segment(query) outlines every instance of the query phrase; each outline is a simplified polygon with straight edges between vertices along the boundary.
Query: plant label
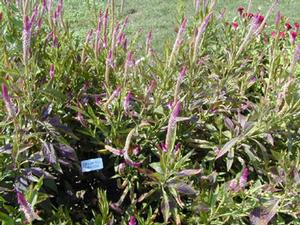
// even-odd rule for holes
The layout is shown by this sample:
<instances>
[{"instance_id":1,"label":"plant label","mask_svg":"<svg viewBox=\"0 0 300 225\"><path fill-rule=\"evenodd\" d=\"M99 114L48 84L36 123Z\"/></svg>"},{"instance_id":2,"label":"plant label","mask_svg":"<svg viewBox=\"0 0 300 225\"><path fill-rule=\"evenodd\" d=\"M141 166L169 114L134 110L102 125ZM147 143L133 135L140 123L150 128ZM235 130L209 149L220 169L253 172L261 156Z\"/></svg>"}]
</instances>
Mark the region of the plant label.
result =
<instances>
[{"instance_id":1,"label":"plant label","mask_svg":"<svg viewBox=\"0 0 300 225\"><path fill-rule=\"evenodd\" d=\"M103 163L102 158L94 158L96 159L92 159L81 161L81 166L82 172L88 172L102 169L103 167Z\"/></svg>"}]
</instances>

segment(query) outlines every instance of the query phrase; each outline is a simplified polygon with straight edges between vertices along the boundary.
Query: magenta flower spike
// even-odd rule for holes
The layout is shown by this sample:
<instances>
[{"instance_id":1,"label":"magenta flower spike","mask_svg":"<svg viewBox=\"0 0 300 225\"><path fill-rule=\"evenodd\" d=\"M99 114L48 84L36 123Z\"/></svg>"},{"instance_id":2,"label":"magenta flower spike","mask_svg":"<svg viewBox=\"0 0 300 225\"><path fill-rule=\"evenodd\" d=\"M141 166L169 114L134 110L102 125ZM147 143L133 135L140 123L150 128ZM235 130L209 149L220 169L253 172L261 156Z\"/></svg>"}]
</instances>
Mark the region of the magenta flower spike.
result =
<instances>
[{"instance_id":1,"label":"magenta flower spike","mask_svg":"<svg viewBox=\"0 0 300 225\"><path fill-rule=\"evenodd\" d=\"M38 12L38 6L35 6L33 12L32 17L31 15L30 22L32 26L36 21L37 16Z\"/></svg>"},{"instance_id":2,"label":"magenta flower spike","mask_svg":"<svg viewBox=\"0 0 300 225\"><path fill-rule=\"evenodd\" d=\"M22 210L28 223L32 223L32 221L33 221L38 218L38 217L34 211L32 206L28 202L25 197L21 192L17 191L16 190L17 200L21 210L21 212Z\"/></svg>"},{"instance_id":3,"label":"magenta flower spike","mask_svg":"<svg viewBox=\"0 0 300 225\"><path fill-rule=\"evenodd\" d=\"M125 73L127 73L128 69L134 67L135 65L135 61L133 57L133 54L130 50L127 54L127 56L125 64Z\"/></svg>"},{"instance_id":4,"label":"magenta flower spike","mask_svg":"<svg viewBox=\"0 0 300 225\"><path fill-rule=\"evenodd\" d=\"M126 164L124 163L120 163L117 168L118 170L118 172L121 176L124 175L125 170L126 166Z\"/></svg>"},{"instance_id":5,"label":"magenta flower spike","mask_svg":"<svg viewBox=\"0 0 300 225\"><path fill-rule=\"evenodd\" d=\"M85 41L85 45L88 45L92 39L92 34L93 36L94 30L92 29L87 33Z\"/></svg>"},{"instance_id":6,"label":"magenta flower spike","mask_svg":"<svg viewBox=\"0 0 300 225\"><path fill-rule=\"evenodd\" d=\"M181 83L186 75L187 73L187 66L183 66L180 72L178 77L178 81Z\"/></svg>"},{"instance_id":7,"label":"magenta flower spike","mask_svg":"<svg viewBox=\"0 0 300 225\"><path fill-rule=\"evenodd\" d=\"M113 51L114 50L110 49L107 56L106 62L107 66L111 67L112 68L116 67L115 66L113 56Z\"/></svg>"},{"instance_id":8,"label":"magenta flower spike","mask_svg":"<svg viewBox=\"0 0 300 225\"><path fill-rule=\"evenodd\" d=\"M252 28L250 28L253 33L256 33L260 27L264 20L264 16L259 14L257 14L252 18L251 27Z\"/></svg>"},{"instance_id":9,"label":"magenta flower spike","mask_svg":"<svg viewBox=\"0 0 300 225\"><path fill-rule=\"evenodd\" d=\"M43 18L42 17L38 19L37 24L37 30L36 34L38 34L41 29L43 22Z\"/></svg>"},{"instance_id":10,"label":"magenta flower spike","mask_svg":"<svg viewBox=\"0 0 300 225\"><path fill-rule=\"evenodd\" d=\"M126 16L124 21L123 24L122 30L123 29L128 25L129 18L130 17Z\"/></svg>"},{"instance_id":11,"label":"magenta flower spike","mask_svg":"<svg viewBox=\"0 0 300 225\"><path fill-rule=\"evenodd\" d=\"M237 30L239 25L238 22L234 21L232 24L233 31L234 29L236 31Z\"/></svg>"},{"instance_id":12,"label":"magenta flower spike","mask_svg":"<svg viewBox=\"0 0 300 225\"><path fill-rule=\"evenodd\" d=\"M95 105L100 106L101 106L101 101L99 96L95 96L94 100L95 98Z\"/></svg>"},{"instance_id":13,"label":"magenta flower spike","mask_svg":"<svg viewBox=\"0 0 300 225\"><path fill-rule=\"evenodd\" d=\"M138 156L140 154L141 150L142 149L138 146L134 148L132 152L134 154L132 155Z\"/></svg>"},{"instance_id":14,"label":"magenta flower spike","mask_svg":"<svg viewBox=\"0 0 300 225\"><path fill-rule=\"evenodd\" d=\"M292 44L296 44L295 43L297 36L297 32L295 31L291 31L290 34L290 40Z\"/></svg>"},{"instance_id":15,"label":"magenta flower spike","mask_svg":"<svg viewBox=\"0 0 300 225\"><path fill-rule=\"evenodd\" d=\"M132 97L131 91L128 91L128 92L124 100L123 104L123 108L126 115L130 114L129 113L129 110L130 104Z\"/></svg>"},{"instance_id":16,"label":"magenta flower spike","mask_svg":"<svg viewBox=\"0 0 300 225\"><path fill-rule=\"evenodd\" d=\"M198 14L200 9L200 0L195 0L194 2L195 10L196 14Z\"/></svg>"},{"instance_id":17,"label":"magenta flower spike","mask_svg":"<svg viewBox=\"0 0 300 225\"><path fill-rule=\"evenodd\" d=\"M119 85L116 89L116 91L115 89L112 95L114 99L115 98L119 96L121 92L121 88Z\"/></svg>"},{"instance_id":18,"label":"magenta flower spike","mask_svg":"<svg viewBox=\"0 0 300 225\"><path fill-rule=\"evenodd\" d=\"M146 101L149 101L149 99L157 85L157 84L156 80L152 80L148 88L147 87L146 96Z\"/></svg>"},{"instance_id":19,"label":"magenta flower spike","mask_svg":"<svg viewBox=\"0 0 300 225\"><path fill-rule=\"evenodd\" d=\"M300 44L298 44L295 50L295 55L294 53L295 61L298 62L300 61Z\"/></svg>"},{"instance_id":20,"label":"magenta flower spike","mask_svg":"<svg viewBox=\"0 0 300 225\"><path fill-rule=\"evenodd\" d=\"M126 38L125 37L125 33L124 32L120 32L117 39L117 46L122 46Z\"/></svg>"},{"instance_id":21,"label":"magenta flower spike","mask_svg":"<svg viewBox=\"0 0 300 225\"><path fill-rule=\"evenodd\" d=\"M238 181L236 179L232 179L234 180L229 181L229 187L232 191L237 192L239 189Z\"/></svg>"},{"instance_id":22,"label":"magenta flower spike","mask_svg":"<svg viewBox=\"0 0 300 225\"><path fill-rule=\"evenodd\" d=\"M52 7L53 1L54 0L46 0L47 4L46 2L47 6L47 11L50 13Z\"/></svg>"},{"instance_id":23,"label":"magenta flower spike","mask_svg":"<svg viewBox=\"0 0 300 225\"><path fill-rule=\"evenodd\" d=\"M239 6L237 9L238 12L240 16L242 16L245 9L243 6Z\"/></svg>"},{"instance_id":24,"label":"magenta flower spike","mask_svg":"<svg viewBox=\"0 0 300 225\"><path fill-rule=\"evenodd\" d=\"M280 24L281 19L281 15L280 11L278 11L275 18L275 26L278 28Z\"/></svg>"},{"instance_id":25,"label":"magenta flower spike","mask_svg":"<svg viewBox=\"0 0 300 225\"><path fill-rule=\"evenodd\" d=\"M107 8L104 15L103 22L104 35L104 39L108 38L107 37L108 22L109 16L108 17L109 13L108 8Z\"/></svg>"},{"instance_id":26,"label":"magenta flower spike","mask_svg":"<svg viewBox=\"0 0 300 225\"><path fill-rule=\"evenodd\" d=\"M101 36L103 25L103 15L101 11L100 12L100 13L98 17L98 20L96 32L96 36L94 46L94 50L96 55L98 55L99 52L103 46L103 45L102 41Z\"/></svg>"},{"instance_id":27,"label":"magenta flower spike","mask_svg":"<svg viewBox=\"0 0 300 225\"><path fill-rule=\"evenodd\" d=\"M247 167L243 169L241 173L241 175L239 181L239 186L240 188L244 188L246 185L248 180L249 174L249 170Z\"/></svg>"},{"instance_id":28,"label":"magenta flower spike","mask_svg":"<svg viewBox=\"0 0 300 225\"><path fill-rule=\"evenodd\" d=\"M50 72L49 73L51 80L53 80L55 76L55 68L53 64L51 64L50 67Z\"/></svg>"},{"instance_id":29,"label":"magenta flower spike","mask_svg":"<svg viewBox=\"0 0 300 225\"><path fill-rule=\"evenodd\" d=\"M47 0L43 0L42 5L42 12L45 13L43 12L48 11L48 5Z\"/></svg>"},{"instance_id":30,"label":"magenta flower spike","mask_svg":"<svg viewBox=\"0 0 300 225\"><path fill-rule=\"evenodd\" d=\"M132 215L131 215L129 220L128 225L137 225L137 221L135 217Z\"/></svg>"},{"instance_id":31,"label":"magenta flower spike","mask_svg":"<svg viewBox=\"0 0 300 225\"><path fill-rule=\"evenodd\" d=\"M7 86L4 84L2 84L2 95L8 114L8 115L10 118L14 118L15 117L17 112L16 113L16 109L14 105L11 100L10 96L9 95Z\"/></svg>"},{"instance_id":32,"label":"magenta flower spike","mask_svg":"<svg viewBox=\"0 0 300 225\"><path fill-rule=\"evenodd\" d=\"M296 68L297 64L300 60L300 44L298 44L295 49L292 63L291 64L291 68L290 70L292 75L296 74L295 73Z\"/></svg>"},{"instance_id":33,"label":"magenta flower spike","mask_svg":"<svg viewBox=\"0 0 300 225\"><path fill-rule=\"evenodd\" d=\"M59 0L59 1L53 15L53 19L55 23L60 17L62 12L63 6L63 0Z\"/></svg>"},{"instance_id":34,"label":"magenta flower spike","mask_svg":"<svg viewBox=\"0 0 300 225\"><path fill-rule=\"evenodd\" d=\"M26 66L28 63L30 50L31 36L31 32L32 24L28 16L26 16L23 23L23 32L22 36L23 52L23 62Z\"/></svg>"},{"instance_id":35,"label":"magenta flower spike","mask_svg":"<svg viewBox=\"0 0 300 225\"><path fill-rule=\"evenodd\" d=\"M148 32L146 40L146 52L148 56L151 52L152 48L152 42L153 38L151 30L150 32Z\"/></svg>"}]
</instances>

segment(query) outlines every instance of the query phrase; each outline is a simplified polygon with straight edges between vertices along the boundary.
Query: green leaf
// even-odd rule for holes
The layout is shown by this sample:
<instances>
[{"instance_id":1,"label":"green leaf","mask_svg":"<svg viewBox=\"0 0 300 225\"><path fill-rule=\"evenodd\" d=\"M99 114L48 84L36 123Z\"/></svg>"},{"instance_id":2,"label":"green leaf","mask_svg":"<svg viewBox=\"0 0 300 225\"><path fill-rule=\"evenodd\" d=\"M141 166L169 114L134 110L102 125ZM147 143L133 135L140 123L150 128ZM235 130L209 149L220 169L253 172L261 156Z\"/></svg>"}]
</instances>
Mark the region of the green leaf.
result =
<instances>
[{"instance_id":1,"label":"green leaf","mask_svg":"<svg viewBox=\"0 0 300 225\"><path fill-rule=\"evenodd\" d=\"M155 163L151 163L150 166L152 168L157 172L161 174L163 173L163 170L162 170L160 162L153 162Z\"/></svg>"},{"instance_id":2,"label":"green leaf","mask_svg":"<svg viewBox=\"0 0 300 225\"><path fill-rule=\"evenodd\" d=\"M238 137L236 137L226 143L223 147L218 153L216 157L216 159L220 158L221 157L225 154L232 148L235 146L240 139L239 135Z\"/></svg>"},{"instance_id":3,"label":"green leaf","mask_svg":"<svg viewBox=\"0 0 300 225\"><path fill-rule=\"evenodd\" d=\"M167 195L167 194L163 188L163 200L161 206L161 210L163 215L164 221L167 225L170 215L170 210L169 199Z\"/></svg>"},{"instance_id":4,"label":"green leaf","mask_svg":"<svg viewBox=\"0 0 300 225\"><path fill-rule=\"evenodd\" d=\"M11 216L7 215L4 213L0 211L0 220L2 221L2 225L13 225L15 224L13 218L12 220Z\"/></svg>"}]
</instances>

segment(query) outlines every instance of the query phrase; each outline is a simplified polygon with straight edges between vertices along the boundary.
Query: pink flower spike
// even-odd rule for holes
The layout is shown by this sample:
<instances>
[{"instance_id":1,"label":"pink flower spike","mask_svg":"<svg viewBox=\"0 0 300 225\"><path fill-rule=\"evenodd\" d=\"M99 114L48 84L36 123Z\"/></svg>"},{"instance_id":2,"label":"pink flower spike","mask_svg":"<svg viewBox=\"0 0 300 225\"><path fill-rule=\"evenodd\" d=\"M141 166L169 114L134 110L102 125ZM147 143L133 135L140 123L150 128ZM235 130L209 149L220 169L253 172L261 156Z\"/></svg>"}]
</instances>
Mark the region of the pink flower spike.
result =
<instances>
[{"instance_id":1,"label":"pink flower spike","mask_svg":"<svg viewBox=\"0 0 300 225\"><path fill-rule=\"evenodd\" d=\"M121 91L121 87L119 86L115 89L117 90L114 90L113 94L112 94L114 98L118 97L120 95Z\"/></svg>"},{"instance_id":2,"label":"pink flower spike","mask_svg":"<svg viewBox=\"0 0 300 225\"><path fill-rule=\"evenodd\" d=\"M244 7L240 6L240 8L239 6L237 10L239 14L241 16L242 16L244 11Z\"/></svg>"},{"instance_id":3,"label":"pink flower spike","mask_svg":"<svg viewBox=\"0 0 300 225\"><path fill-rule=\"evenodd\" d=\"M28 202L25 197L21 192L17 191L16 190L17 200L19 205L21 210L22 210L28 223L32 223L32 221L33 221L39 217L35 214L35 213L32 207Z\"/></svg>"},{"instance_id":4,"label":"pink flower spike","mask_svg":"<svg viewBox=\"0 0 300 225\"><path fill-rule=\"evenodd\" d=\"M118 173L121 175L124 175L125 170L126 166L126 164L124 163L120 163L117 168L118 169Z\"/></svg>"},{"instance_id":5,"label":"pink flower spike","mask_svg":"<svg viewBox=\"0 0 300 225\"><path fill-rule=\"evenodd\" d=\"M255 15L252 19L251 28L252 32L257 32L257 31L263 22L264 20L264 16L259 14Z\"/></svg>"},{"instance_id":6,"label":"pink flower spike","mask_svg":"<svg viewBox=\"0 0 300 225\"><path fill-rule=\"evenodd\" d=\"M53 80L55 76L55 68L53 64L51 64L50 69L49 75L50 75L51 80Z\"/></svg>"},{"instance_id":7,"label":"pink flower spike","mask_svg":"<svg viewBox=\"0 0 300 225\"><path fill-rule=\"evenodd\" d=\"M288 29L288 31L292 29L292 27L290 23L285 23L285 27L287 31Z\"/></svg>"},{"instance_id":8,"label":"pink flower spike","mask_svg":"<svg viewBox=\"0 0 300 225\"><path fill-rule=\"evenodd\" d=\"M297 22L295 22L294 25L297 31L300 29L300 24Z\"/></svg>"},{"instance_id":9,"label":"pink flower spike","mask_svg":"<svg viewBox=\"0 0 300 225\"><path fill-rule=\"evenodd\" d=\"M175 153L179 151L181 146L181 144L179 143L177 143L174 148L174 151Z\"/></svg>"},{"instance_id":10,"label":"pink flower spike","mask_svg":"<svg viewBox=\"0 0 300 225\"><path fill-rule=\"evenodd\" d=\"M128 24L129 18L130 17L126 16L124 21L123 24L123 28L125 28Z\"/></svg>"},{"instance_id":11,"label":"pink flower spike","mask_svg":"<svg viewBox=\"0 0 300 225\"><path fill-rule=\"evenodd\" d=\"M277 35L276 31L272 31L271 34L271 36L274 40L277 36Z\"/></svg>"},{"instance_id":12,"label":"pink flower spike","mask_svg":"<svg viewBox=\"0 0 300 225\"><path fill-rule=\"evenodd\" d=\"M232 191L237 192L239 189L238 183L236 179L232 179L234 180L229 181L229 187Z\"/></svg>"},{"instance_id":13,"label":"pink flower spike","mask_svg":"<svg viewBox=\"0 0 300 225\"><path fill-rule=\"evenodd\" d=\"M276 15L275 22L275 26L278 27L280 23L281 19L281 14L279 10Z\"/></svg>"},{"instance_id":14,"label":"pink flower spike","mask_svg":"<svg viewBox=\"0 0 300 225\"><path fill-rule=\"evenodd\" d=\"M141 150L142 149L138 146L139 147L135 147L133 150L133 155L138 156L140 154Z\"/></svg>"},{"instance_id":15,"label":"pink flower spike","mask_svg":"<svg viewBox=\"0 0 300 225\"><path fill-rule=\"evenodd\" d=\"M295 31L291 31L290 34L290 40L292 44L294 44L297 37L297 32Z\"/></svg>"},{"instance_id":16,"label":"pink flower spike","mask_svg":"<svg viewBox=\"0 0 300 225\"><path fill-rule=\"evenodd\" d=\"M38 6L35 6L33 12L32 17L31 15L30 21L31 25L35 23L36 22L36 18L38 13Z\"/></svg>"},{"instance_id":17,"label":"pink flower spike","mask_svg":"<svg viewBox=\"0 0 300 225\"><path fill-rule=\"evenodd\" d=\"M106 61L107 65L108 65L113 68L115 67L115 66L113 58L113 52L111 48L108 53Z\"/></svg>"},{"instance_id":18,"label":"pink flower spike","mask_svg":"<svg viewBox=\"0 0 300 225\"><path fill-rule=\"evenodd\" d=\"M91 41L93 33L94 32L92 28L87 34L86 37L85 44L89 44L90 40Z\"/></svg>"},{"instance_id":19,"label":"pink flower spike","mask_svg":"<svg viewBox=\"0 0 300 225\"><path fill-rule=\"evenodd\" d=\"M235 30L237 30L238 26L239 26L238 22L234 21L232 24L232 28Z\"/></svg>"},{"instance_id":20,"label":"pink flower spike","mask_svg":"<svg viewBox=\"0 0 300 225\"><path fill-rule=\"evenodd\" d=\"M130 50L127 54L127 56L125 64L125 70L127 70L127 69L135 66L135 61L133 57L133 54Z\"/></svg>"},{"instance_id":21,"label":"pink flower spike","mask_svg":"<svg viewBox=\"0 0 300 225\"><path fill-rule=\"evenodd\" d=\"M99 96L95 96L95 103L97 106L101 106L100 96L99 98Z\"/></svg>"},{"instance_id":22,"label":"pink flower spike","mask_svg":"<svg viewBox=\"0 0 300 225\"><path fill-rule=\"evenodd\" d=\"M152 80L148 88L147 87L146 96L148 99L153 92L157 85L157 82L154 80Z\"/></svg>"},{"instance_id":23,"label":"pink flower spike","mask_svg":"<svg viewBox=\"0 0 300 225\"><path fill-rule=\"evenodd\" d=\"M152 32L151 31L147 34L146 43L146 52L148 55L151 51L152 41L153 37L152 36Z\"/></svg>"},{"instance_id":24,"label":"pink flower spike","mask_svg":"<svg viewBox=\"0 0 300 225\"><path fill-rule=\"evenodd\" d=\"M23 27L22 39L23 49L23 60L25 65L27 65L29 57L30 48L31 38L31 32L32 24L28 16L26 16L24 20Z\"/></svg>"},{"instance_id":25,"label":"pink flower spike","mask_svg":"<svg viewBox=\"0 0 300 225\"><path fill-rule=\"evenodd\" d=\"M194 4L196 13L198 13L200 8L200 0L195 0Z\"/></svg>"},{"instance_id":26,"label":"pink flower spike","mask_svg":"<svg viewBox=\"0 0 300 225\"><path fill-rule=\"evenodd\" d=\"M283 31L279 32L279 35L280 39L284 39L285 37L285 33L286 32Z\"/></svg>"},{"instance_id":27,"label":"pink flower spike","mask_svg":"<svg viewBox=\"0 0 300 225\"><path fill-rule=\"evenodd\" d=\"M167 103L167 108L170 110L172 110L173 106L173 101L171 101Z\"/></svg>"},{"instance_id":28,"label":"pink flower spike","mask_svg":"<svg viewBox=\"0 0 300 225\"><path fill-rule=\"evenodd\" d=\"M296 47L294 55L295 61L295 62L299 62L300 60L300 45L299 43Z\"/></svg>"},{"instance_id":29,"label":"pink flower spike","mask_svg":"<svg viewBox=\"0 0 300 225\"><path fill-rule=\"evenodd\" d=\"M77 113L77 114L75 118L75 120L76 120L81 123L81 124L83 127L87 127L87 124L85 119L84 118L82 113L78 112Z\"/></svg>"},{"instance_id":30,"label":"pink flower spike","mask_svg":"<svg viewBox=\"0 0 300 225\"><path fill-rule=\"evenodd\" d=\"M249 174L249 169L246 167L242 170L241 175L239 180L239 184L240 188L244 188L246 185L248 180Z\"/></svg>"},{"instance_id":31,"label":"pink flower spike","mask_svg":"<svg viewBox=\"0 0 300 225\"><path fill-rule=\"evenodd\" d=\"M8 88L7 87L3 82L2 87L2 96L7 110L8 114L9 117L13 118L15 117L17 112L16 113L16 109L12 102L8 92Z\"/></svg>"},{"instance_id":32,"label":"pink flower spike","mask_svg":"<svg viewBox=\"0 0 300 225\"><path fill-rule=\"evenodd\" d=\"M130 104L132 97L131 91L128 91L128 92L124 100L123 105L124 111L127 116L129 114L129 110Z\"/></svg>"},{"instance_id":33,"label":"pink flower spike","mask_svg":"<svg viewBox=\"0 0 300 225\"><path fill-rule=\"evenodd\" d=\"M130 217L128 225L137 225L137 221L135 217L133 215L131 216Z\"/></svg>"}]
</instances>

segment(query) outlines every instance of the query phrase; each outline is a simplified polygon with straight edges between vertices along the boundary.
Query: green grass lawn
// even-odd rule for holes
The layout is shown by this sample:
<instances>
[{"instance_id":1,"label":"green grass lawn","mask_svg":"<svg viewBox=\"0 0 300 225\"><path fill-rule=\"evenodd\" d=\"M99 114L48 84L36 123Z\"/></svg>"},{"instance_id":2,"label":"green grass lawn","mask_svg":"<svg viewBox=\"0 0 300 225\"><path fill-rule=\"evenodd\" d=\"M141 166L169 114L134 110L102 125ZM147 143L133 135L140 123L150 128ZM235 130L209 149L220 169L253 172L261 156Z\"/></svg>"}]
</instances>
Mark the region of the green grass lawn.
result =
<instances>
[{"instance_id":1,"label":"green grass lawn","mask_svg":"<svg viewBox=\"0 0 300 225\"><path fill-rule=\"evenodd\" d=\"M125 7L123 13L118 16L122 18L128 15L130 20L128 29L128 33L132 34L140 30L146 34L148 31L152 30L154 35L154 46L158 48L162 47L164 42L175 35L174 28L182 11L180 9L184 8L184 11L187 16L193 15L194 9L193 4L194 0L125 0ZM65 16L70 22L72 30L80 37L84 37L86 32L91 28L95 27L95 16L97 13L97 6L93 5L92 0L86 0L82 1L74 0L65 0ZM300 16L299 12L300 8L300 0L281 0L280 7L282 14L289 18L291 22L300 21ZM236 15L236 8L241 5L247 7L248 0L217 0L217 9L220 10L225 7L226 9L226 18L231 21ZM262 13L266 12L272 1L270 0L253 0L253 12L261 11ZM121 0L116 0L117 4L119 8ZM99 1L104 4L104 0Z\"/></svg>"}]
</instances>

